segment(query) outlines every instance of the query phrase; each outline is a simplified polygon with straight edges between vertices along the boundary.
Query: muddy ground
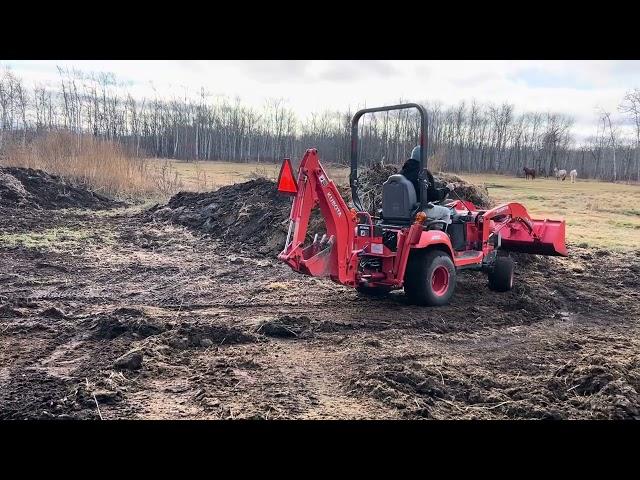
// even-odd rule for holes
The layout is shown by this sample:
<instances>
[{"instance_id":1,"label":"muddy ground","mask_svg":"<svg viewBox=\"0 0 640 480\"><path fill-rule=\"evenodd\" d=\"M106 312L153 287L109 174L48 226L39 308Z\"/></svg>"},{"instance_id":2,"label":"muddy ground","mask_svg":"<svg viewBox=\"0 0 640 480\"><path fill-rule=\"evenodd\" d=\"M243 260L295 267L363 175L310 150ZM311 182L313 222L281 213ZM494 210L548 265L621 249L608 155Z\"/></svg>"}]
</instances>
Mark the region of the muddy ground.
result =
<instances>
[{"instance_id":1,"label":"muddy ground","mask_svg":"<svg viewBox=\"0 0 640 480\"><path fill-rule=\"evenodd\" d=\"M501 294L489 291L484 274L462 273L450 307L428 308L409 305L401 291L382 299L361 298L352 290L325 280L300 276L249 245L232 244L184 226L161 221L138 206L105 210L23 210L18 213L0 209L0 357L0 419L64 418L273 419L283 418L486 419L639 419L640 411L640 250L623 255L569 246L570 258L519 257L514 291ZM11 243L23 234L31 240Z\"/></svg>"},{"instance_id":2,"label":"muddy ground","mask_svg":"<svg viewBox=\"0 0 640 480\"><path fill-rule=\"evenodd\" d=\"M119 208L104 215L88 211L50 211L29 226L31 232L55 228L91 230L91 239L58 238L45 247L5 247L0 248L0 418L304 418L639 418L640 327L639 317L640 251L628 257L570 247L570 259L542 259L518 267L516 290L502 295L489 292L482 274L462 274L451 307L433 309L410 306L400 291L385 299L359 298L354 291L324 280L298 276L270 258L256 258L253 252L231 251L214 239L204 239L182 227L146 222L139 212ZM140 369L117 368L114 361L134 348L143 354Z\"/></svg>"}]
</instances>

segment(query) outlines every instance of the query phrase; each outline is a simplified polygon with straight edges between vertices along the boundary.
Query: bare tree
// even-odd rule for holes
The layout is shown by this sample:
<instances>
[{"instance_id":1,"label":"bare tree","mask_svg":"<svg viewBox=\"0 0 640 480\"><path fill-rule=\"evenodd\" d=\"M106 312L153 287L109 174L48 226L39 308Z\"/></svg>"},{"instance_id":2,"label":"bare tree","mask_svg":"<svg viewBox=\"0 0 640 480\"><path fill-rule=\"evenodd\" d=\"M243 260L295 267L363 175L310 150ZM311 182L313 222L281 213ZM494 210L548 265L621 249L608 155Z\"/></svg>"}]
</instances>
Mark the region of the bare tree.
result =
<instances>
[{"instance_id":1,"label":"bare tree","mask_svg":"<svg viewBox=\"0 0 640 480\"><path fill-rule=\"evenodd\" d=\"M605 128L608 126L609 132L609 144L612 151L612 164L613 182L617 181L616 149L616 139L618 131L613 125L611 121L611 114L603 109L600 109L600 116Z\"/></svg>"},{"instance_id":2,"label":"bare tree","mask_svg":"<svg viewBox=\"0 0 640 480\"><path fill-rule=\"evenodd\" d=\"M619 107L620 111L628 115L632 121L635 128L635 152L636 174L636 179L640 181L640 89L636 88L627 92L624 97L622 102Z\"/></svg>"},{"instance_id":3,"label":"bare tree","mask_svg":"<svg viewBox=\"0 0 640 480\"><path fill-rule=\"evenodd\" d=\"M121 142L142 155L190 160L263 161L279 161L283 156L300 157L309 146L318 147L325 159L345 164L349 161L351 107L345 111L319 111L302 120L280 99L269 100L260 108L249 107L238 98L230 99L222 95L211 95L203 89L192 92L187 90L169 98L163 97L155 89L149 98L136 98L111 74L89 74L60 68L57 86L34 85L31 90L9 70L0 71L0 150L14 140L24 144L44 132L55 130L68 130L79 140L86 134ZM629 143L608 112L601 112L594 127L595 134L576 146L572 140L573 120L564 114L519 112L510 104L495 105L481 104L474 100L449 107L433 101L422 101L429 114L428 157L438 151L446 168L457 171L517 173L524 165L539 169L580 167L580 176L610 179L626 178L640 180L640 89L627 92L618 110L630 119L635 127L634 142ZM405 160L418 140L418 116L416 112L405 110L365 116L361 124L362 160L398 164Z\"/></svg>"}]
</instances>

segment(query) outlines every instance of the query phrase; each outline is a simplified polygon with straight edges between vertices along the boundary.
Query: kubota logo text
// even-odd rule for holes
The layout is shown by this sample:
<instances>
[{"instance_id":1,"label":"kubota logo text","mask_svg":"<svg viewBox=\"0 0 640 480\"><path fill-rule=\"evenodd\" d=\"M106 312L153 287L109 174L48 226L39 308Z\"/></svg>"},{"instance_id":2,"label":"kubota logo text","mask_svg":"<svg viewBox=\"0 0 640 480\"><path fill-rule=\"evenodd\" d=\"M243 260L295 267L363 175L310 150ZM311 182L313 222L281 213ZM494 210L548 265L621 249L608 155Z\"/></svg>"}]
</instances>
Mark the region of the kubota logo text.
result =
<instances>
[{"instance_id":1,"label":"kubota logo text","mask_svg":"<svg viewBox=\"0 0 640 480\"><path fill-rule=\"evenodd\" d=\"M327 192L327 196L331 204L339 217L342 215L341 209L332 195L331 192Z\"/></svg>"}]
</instances>

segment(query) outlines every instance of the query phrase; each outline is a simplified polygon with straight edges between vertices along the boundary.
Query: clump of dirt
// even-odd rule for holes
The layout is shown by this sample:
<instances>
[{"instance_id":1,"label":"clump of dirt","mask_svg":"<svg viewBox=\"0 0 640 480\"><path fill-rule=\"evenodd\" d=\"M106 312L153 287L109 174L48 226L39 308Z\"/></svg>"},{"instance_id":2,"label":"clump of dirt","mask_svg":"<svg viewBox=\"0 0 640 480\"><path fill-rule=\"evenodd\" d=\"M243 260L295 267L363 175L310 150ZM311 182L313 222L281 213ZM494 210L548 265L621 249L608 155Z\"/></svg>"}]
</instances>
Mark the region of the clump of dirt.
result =
<instances>
[{"instance_id":1,"label":"clump of dirt","mask_svg":"<svg viewBox=\"0 0 640 480\"><path fill-rule=\"evenodd\" d=\"M461 393L459 386L450 384L446 389L445 379L449 377L443 367L426 366L418 362L412 362L407 365L405 359L405 364L400 363L378 366L361 378L350 380L350 388L351 392L363 392L380 401L400 409L406 414L413 416L433 418L429 406L433 406L438 399L453 400ZM418 397L420 402L414 401L419 410L410 407L408 400Z\"/></svg>"},{"instance_id":2,"label":"clump of dirt","mask_svg":"<svg viewBox=\"0 0 640 480\"><path fill-rule=\"evenodd\" d=\"M150 319L145 317L142 311L132 308L119 308L110 314L99 316L89 327L92 332L93 338L98 339L111 340L125 334L141 338L145 338L153 335L157 335L167 330L167 326L156 319Z\"/></svg>"},{"instance_id":3,"label":"clump of dirt","mask_svg":"<svg viewBox=\"0 0 640 480\"><path fill-rule=\"evenodd\" d=\"M20 310L15 308L11 305L7 303L0 306L0 318L11 318L22 317L26 315Z\"/></svg>"},{"instance_id":4,"label":"clump of dirt","mask_svg":"<svg viewBox=\"0 0 640 480\"><path fill-rule=\"evenodd\" d=\"M262 322L256 331L270 337L283 338L295 338L307 336L311 333L311 320L305 316L293 316L285 315L280 317Z\"/></svg>"},{"instance_id":5,"label":"clump of dirt","mask_svg":"<svg viewBox=\"0 0 640 480\"><path fill-rule=\"evenodd\" d=\"M526 253L514 252L510 252L509 256L515 261L516 265L520 265L526 267L534 266L536 267L543 268L548 267L551 261L549 257L541 255L530 254Z\"/></svg>"},{"instance_id":6,"label":"clump of dirt","mask_svg":"<svg viewBox=\"0 0 640 480\"><path fill-rule=\"evenodd\" d=\"M88 189L76 186L61 177L49 174L41 170L15 167L0 167L0 207L7 208L19 208L26 207L49 210L67 208L78 208L101 209L110 208L121 204Z\"/></svg>"},{"instance_id":7,"label":"clump of dirt","mask_svg":"<svg viewBox=\"0 0 640 480\"><path fill-rule=\"evenodd\" d=\"M11 203L19 206L27 203L27 198L29 197L29 193L25 189L22 183L14 176L3 171L5 169L0 169L0 200L3 204L7 203Z\"/></svg>"},{"instance_id":8,"label":"clump of dirt","mask_svg":"<svg viewBox=\"0 0 640 480\"><path fill-rule=\"evenodd\" d=\"M66 319L67 315L60 309L56 307L49 307L39 314L44 317L58 319Z\"/></svg>"},{"instance_id":9,"label":"clump of dirt","mask_svg":"<svg viewBox=\"0 0 640 480\"><path fill-rule=\"evenodd\" d=\"M235 344L249 343L257 341L256 337L235 327L231 327L222 325L214 325L195 322L196 323L182 323L176 328L164 334L163 342L168 345L179 350L190 348L218 346L224 345Z\"/></svg>"}]
</instances>

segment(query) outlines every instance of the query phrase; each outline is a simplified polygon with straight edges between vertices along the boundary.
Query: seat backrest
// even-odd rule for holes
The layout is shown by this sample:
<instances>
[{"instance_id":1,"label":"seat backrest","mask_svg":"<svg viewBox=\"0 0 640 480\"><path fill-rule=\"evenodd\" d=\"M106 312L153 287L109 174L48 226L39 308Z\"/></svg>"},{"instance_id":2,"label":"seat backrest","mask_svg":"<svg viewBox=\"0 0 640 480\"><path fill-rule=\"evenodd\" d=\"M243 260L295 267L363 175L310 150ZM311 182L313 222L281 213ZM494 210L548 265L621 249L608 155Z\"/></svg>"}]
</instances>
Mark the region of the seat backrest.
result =
<instances>
[{"instance_id":1,"label":"seat backrest","mask_svg":"<svg viewBox=\"0 0 640 480\"><path fill-rule=\"evenodd\" d=\"M383 184L382 197L382 215L384 220L388 222L407 222L411 221L412 214L417 205L417 199L414 185L405 177L400 174L394 174L389 177L387 181Z\"/></svg>"}]
</instances>

